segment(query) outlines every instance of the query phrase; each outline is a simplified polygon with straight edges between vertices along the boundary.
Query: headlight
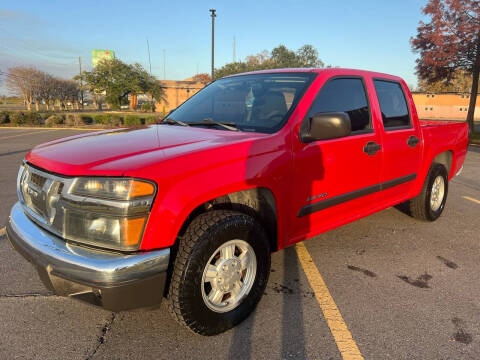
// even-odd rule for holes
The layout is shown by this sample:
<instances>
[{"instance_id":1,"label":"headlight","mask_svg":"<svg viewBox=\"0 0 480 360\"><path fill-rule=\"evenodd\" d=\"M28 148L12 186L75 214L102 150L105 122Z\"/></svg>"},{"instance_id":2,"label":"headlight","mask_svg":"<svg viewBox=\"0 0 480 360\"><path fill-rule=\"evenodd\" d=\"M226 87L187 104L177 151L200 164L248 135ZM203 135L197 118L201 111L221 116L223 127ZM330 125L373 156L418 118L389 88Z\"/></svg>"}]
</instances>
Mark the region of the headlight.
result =
<instances>
[{"instance_id":1,"label":"headlight","mask_svg":"<svg viewBox=\"0 0 480 360\"><path fill-rule=\"evenodd\" d=\"M119 250L135 250L139 247L148 217L150 208L156 191L155 185L150 182L136 179L114 178L99 178L79 178L75 179L69 192L75 200L77 198L78 203L77 207L74 202L69 204L75 205L66 211L64 234L65 238Z\"/></svg>"},{"instance_id":2,"label":"headlight","mask_svg":"<svg viewBox=\"0 0 480 360\"><path fill-rule=\"evenodd\" d=\"M72 210L68 212L65 227L65 237L76 241L113 249L126 251L133 250L137 250L140 243L148 216L130 218L120 217L116 217L106 214L92 213L88 213Z\"/></svg>"},{"instance_id":3,"label":"headlight","mask_svg":"<svg viewBox=\"0 0 480 360\"><path fill-rule=\"evenodd\" d=\"M105 178L78 178L74 183L71 192L76 195L91 196L91 197L121 200L130 200L130 199L154 195L155 189L154 185L149 182L133 179Z\"/></svg>"},{"instance_id":4,"label":"headlight","mask_svg":"<svg viewBox=\"0 0 480 360\"><path fill-rule=\"evenodd\" d=\"M156 192L156 184L152 182L133 178L91 177L61 177L32 167L27 164L20 168L17 184L19 198L27 213L40 225L64 239L110 249L124 251L138 251Z\"/></svg>"}]
</instances>

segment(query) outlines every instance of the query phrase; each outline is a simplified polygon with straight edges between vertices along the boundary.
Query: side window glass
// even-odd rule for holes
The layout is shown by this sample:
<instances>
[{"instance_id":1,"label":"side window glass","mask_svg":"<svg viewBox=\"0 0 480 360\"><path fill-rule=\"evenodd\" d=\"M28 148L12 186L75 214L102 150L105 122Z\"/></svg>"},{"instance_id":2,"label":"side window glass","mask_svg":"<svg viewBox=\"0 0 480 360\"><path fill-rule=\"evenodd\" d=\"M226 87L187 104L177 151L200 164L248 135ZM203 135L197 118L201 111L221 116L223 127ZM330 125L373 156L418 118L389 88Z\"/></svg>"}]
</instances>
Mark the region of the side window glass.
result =
<instances>
[{"instance_id":1,"label":"side window glass","mask_svg":"<svg viewBox=\"0 0 480 360\"><path fill-rule=\"evenodd\" d=\"M370 111L364 86L362 80L358 78L339 78L328 81L320 90L313 104L308 116L311 117L318 113L339 112L344 112L349 115L351 122L352 133L359 131L371 129L370 118Z\"/></svg>"},{"instance_id":2,"label":"side window glass","mask_svg":"<svg viewBox=\"0 0 480 360\"><path fill-rule=\"evenodd\" d=\"M379 102L382 115L383 125L386 130L399 127L410 127L410 118L407 103L402 89L399 83L388 81L378 80L374 80L374 84Z\"/></svg>"}]
</instances>

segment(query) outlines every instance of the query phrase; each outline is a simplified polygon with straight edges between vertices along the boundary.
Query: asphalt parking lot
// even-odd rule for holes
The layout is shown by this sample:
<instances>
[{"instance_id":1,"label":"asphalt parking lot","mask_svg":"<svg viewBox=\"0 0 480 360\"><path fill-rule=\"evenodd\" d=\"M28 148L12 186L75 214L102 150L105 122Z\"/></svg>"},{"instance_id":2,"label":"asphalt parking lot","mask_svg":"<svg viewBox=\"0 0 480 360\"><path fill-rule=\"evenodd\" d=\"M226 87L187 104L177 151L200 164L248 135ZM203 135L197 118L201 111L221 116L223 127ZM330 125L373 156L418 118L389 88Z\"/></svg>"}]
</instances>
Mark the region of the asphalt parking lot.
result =
<instances>
[{"instance_id":1,"label":"asphalt parking lot","mask_svg":"<svg viewBox=\"0 0 480 360\"><path fill-rule=\"evenodd\" d=\"M307 241L302 246L294 247L273 254L272 271L266 293L254 314L239 326L221 335L207 338L192 333L176 323L162 303L159 309L112 313L69 299L56 297L44 289L32 266L11 248L2 230L6 222L9 210L16 200L16 174L22 159L30 148L47 140L79 133L73 130L0 129L0 359L33 358L60 359L142 359L146 358L169 359L195 358L204 359L338 359L362 356L366 359L479 359L480 352L480 147L470 147L463 173L450 184L447 205L442 217L434 223L423 223L413 219L395 208L391 208ZM334 325L346 325L343 330Z\"/></svg>"}]
</instances>

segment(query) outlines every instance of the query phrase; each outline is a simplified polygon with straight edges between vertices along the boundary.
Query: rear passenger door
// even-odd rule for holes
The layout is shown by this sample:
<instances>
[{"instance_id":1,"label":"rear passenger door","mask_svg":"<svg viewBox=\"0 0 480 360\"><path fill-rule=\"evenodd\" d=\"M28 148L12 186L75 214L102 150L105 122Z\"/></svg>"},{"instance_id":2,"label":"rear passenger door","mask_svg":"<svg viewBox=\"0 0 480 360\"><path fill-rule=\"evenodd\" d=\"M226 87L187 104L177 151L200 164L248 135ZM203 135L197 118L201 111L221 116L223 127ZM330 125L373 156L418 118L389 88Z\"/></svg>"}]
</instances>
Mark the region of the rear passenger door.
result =
<instances>
[{"instance_id":1,"label":"rear passenger door","mask_svg":"<svg viewBox=\"0 0 480 360\"><path fill-rule=\"evenodd\" d=\"M383 160L381 176L382 189L384 189L380 194L379 201L391 204L397 203L410 197L414 182L420 167L422 146L419 125L413 123L409 103L412 99L407 99L404 83L388 79L373 78L373 82L378 101L380 112L378 122L383 125L382 134Z\"/></svg>"}]
</instances>

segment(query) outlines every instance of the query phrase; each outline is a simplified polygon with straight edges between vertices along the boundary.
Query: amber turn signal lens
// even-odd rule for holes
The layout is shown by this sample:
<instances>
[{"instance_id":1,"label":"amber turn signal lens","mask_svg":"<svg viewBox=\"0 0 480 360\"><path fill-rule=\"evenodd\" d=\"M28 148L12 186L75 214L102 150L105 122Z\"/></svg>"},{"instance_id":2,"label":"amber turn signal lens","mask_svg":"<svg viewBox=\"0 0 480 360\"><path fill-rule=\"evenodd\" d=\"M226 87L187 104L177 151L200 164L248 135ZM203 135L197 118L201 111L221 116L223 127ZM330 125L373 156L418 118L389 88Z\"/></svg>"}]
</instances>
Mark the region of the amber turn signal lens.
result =
<instances>
[{"instance_id":1,"label":"amber turn signal lens","mask_svg":"<svg viewBox=\"0 0 480 360\"><path fill-rule=\"evenodd\" d=\"M139 197L144 196L153 195L155 191L155 190L154 186L150 183L141 181L133 180L131 183L130 191L129 194L129 198Z\"/></svg>"},{"instance_id":2,"label":"amber turn signal lens","mask_svg":"<svg viewBox=\"0 0 480 360\"><path fill-rule=\"evenodd\" d=\"M122 219L122 233L123 245L126 247L130 247L135 245L139 243L143 231L146 218L136 218L132 219Z\"/></svg>"}]
</instances>

